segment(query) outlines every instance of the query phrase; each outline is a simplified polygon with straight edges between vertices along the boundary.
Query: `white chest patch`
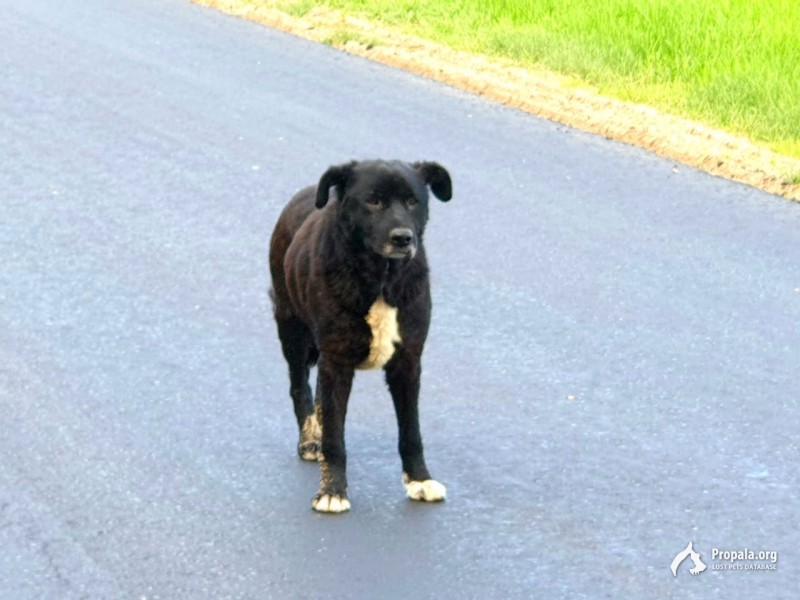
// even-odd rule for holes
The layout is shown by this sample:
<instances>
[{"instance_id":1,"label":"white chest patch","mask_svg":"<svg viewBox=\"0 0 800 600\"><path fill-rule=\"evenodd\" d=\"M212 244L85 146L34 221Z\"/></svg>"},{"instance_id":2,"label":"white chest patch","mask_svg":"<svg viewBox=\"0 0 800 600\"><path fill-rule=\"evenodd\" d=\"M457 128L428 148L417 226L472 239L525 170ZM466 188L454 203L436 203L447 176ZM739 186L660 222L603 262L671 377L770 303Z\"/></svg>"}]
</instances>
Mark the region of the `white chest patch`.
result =
<instances>
[{"instance_id":1,"label":"white chest patch","mask_svg":"<svg viewBox=\"0 0 800 600\"><path fill-rule=\"evenodd\" d=\"M357 368L362 369L375 369L382 368L391 358L395 351L395 343L401 342L397 318L397 308L386 303L382 295L373 304L365 318L372 332L369 355Z\"/></svg>"}]
</instances>

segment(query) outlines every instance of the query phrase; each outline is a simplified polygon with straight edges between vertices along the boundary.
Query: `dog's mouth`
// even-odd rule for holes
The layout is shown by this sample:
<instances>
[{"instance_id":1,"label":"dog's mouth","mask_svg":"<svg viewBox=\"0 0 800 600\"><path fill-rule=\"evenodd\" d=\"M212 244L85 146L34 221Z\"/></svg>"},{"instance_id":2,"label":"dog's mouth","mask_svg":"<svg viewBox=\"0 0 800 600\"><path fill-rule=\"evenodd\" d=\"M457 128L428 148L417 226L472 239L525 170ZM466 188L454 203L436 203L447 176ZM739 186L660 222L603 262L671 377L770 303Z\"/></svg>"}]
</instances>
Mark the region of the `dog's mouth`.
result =
<instances>
[{"instance_id":1,"label":"dog's mouth","mask_svg":"<svg viewBox=\"0 0 800 600\"><path fill-rule=\"evenodd\" d=\"M396 259L414 258L417 250L416 237L410 228L396 227L389 232L388 239L381 248L380 252L385 258Z\"/></svg>"},{"instance_id":2,"label":"dog's mouth","mask_svg":"<svg viewBox=\"0 0 800 600\"><path fill-rule=\"evenodd\" d=\"M410 245L401 247L397 247L390 243L386 243L381 249L380 253L384 258L393 259L413 259L416 253L417 249L415 245Z\"/></svg>"}]
</instances>

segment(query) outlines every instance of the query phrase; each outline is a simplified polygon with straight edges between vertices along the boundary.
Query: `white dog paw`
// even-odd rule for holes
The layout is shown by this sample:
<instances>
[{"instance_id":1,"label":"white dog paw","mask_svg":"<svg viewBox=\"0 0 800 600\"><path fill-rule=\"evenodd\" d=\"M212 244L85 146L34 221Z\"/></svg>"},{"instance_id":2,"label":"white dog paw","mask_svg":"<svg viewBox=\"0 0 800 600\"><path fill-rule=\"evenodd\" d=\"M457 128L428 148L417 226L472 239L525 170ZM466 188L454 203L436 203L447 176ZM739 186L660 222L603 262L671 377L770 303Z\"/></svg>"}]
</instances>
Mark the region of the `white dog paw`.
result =
<instances>
[{"instance_id":1,"label":"white dog paw","mask_svg":"<svg viewBox=\"0 0 800 600\"><path fill-rule=\"evenodd\" d=\"M324 494L318 494L312 501L312 507L315 511L325 513L340 513L350 510L351 506L349 501L345 496Z\"/></svg>"},{"instance_id":2,"label":"white dog paw","mask_svg":"<svg viewBox=\"0 0 800 600\"><path fill-rule=\"evenodd\" d=\"M435 502L444 501L446 497L446 487L442 484L435 480L431 479L423 481L413 481L408 478L407 474L403 473L403 484L406 490L408 497L416 501Z\"/></svg>"}]
</instances>

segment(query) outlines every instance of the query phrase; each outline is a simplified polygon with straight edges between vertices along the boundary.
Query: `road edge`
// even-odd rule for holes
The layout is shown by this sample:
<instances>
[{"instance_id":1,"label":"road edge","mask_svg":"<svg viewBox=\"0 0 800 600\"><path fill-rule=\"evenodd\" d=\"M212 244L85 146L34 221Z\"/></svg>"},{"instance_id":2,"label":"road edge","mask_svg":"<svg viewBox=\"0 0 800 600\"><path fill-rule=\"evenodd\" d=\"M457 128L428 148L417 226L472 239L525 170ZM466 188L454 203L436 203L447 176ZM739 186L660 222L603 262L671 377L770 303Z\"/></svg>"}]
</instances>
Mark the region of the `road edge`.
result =
<instances>
[{"instance_id":1,"label":"road edge","mask_svg":"<svg viewBox=\"0 0 800 600\"><path fill-rule=\"evenodd\" d=\"M329 9L316 8L300 19L277 9L249 4L244 0L190 0L196 4L242 18L313 41L331 45L345 52L418 74L476 94L545 119L643 148L667 159L792 200L800 200L800 182L794 183L789 179L800 176L800 160L778 154L745 138L721 131L695 121L662 113L651 107L609 98L557 74L523 68L511 62L455 50Z\"/></svg>"}]
</instances>

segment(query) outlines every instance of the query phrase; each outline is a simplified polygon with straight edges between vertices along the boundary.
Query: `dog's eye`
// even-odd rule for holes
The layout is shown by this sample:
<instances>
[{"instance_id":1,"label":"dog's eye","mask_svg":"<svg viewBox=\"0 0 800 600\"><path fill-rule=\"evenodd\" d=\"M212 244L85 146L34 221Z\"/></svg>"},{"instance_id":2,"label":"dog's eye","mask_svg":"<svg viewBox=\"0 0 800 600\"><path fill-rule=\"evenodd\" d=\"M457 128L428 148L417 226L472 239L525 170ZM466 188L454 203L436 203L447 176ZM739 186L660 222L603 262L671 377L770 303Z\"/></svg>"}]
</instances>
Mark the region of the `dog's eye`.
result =
<instances>
[{"instance_id":1,"label":"dog's eye","mask_svg":"<svg viewBox=\"0 0 800 600\"><path fill-rule=\"evenodd\" d=\"M408 206L413 207L417 205L418 204L418 200L414 197L409 197L406 202Z\"/></svg>"},{"instance_id":2,"label":"dog's eye","mask_svg":"<svg viewBox=\"0 0 800 600\"><path fill-rule=\"evenodd\" d=\"M366 204L367 204L374 207L376 206L380 206L381 202L379 198L372 196L373 197L368 197L366 200Z\"/></svg>"}]
</instances>

